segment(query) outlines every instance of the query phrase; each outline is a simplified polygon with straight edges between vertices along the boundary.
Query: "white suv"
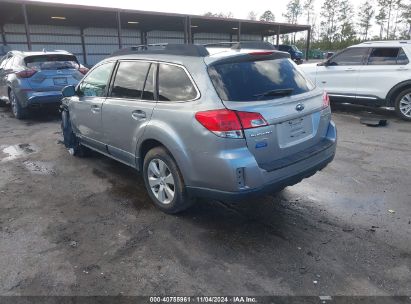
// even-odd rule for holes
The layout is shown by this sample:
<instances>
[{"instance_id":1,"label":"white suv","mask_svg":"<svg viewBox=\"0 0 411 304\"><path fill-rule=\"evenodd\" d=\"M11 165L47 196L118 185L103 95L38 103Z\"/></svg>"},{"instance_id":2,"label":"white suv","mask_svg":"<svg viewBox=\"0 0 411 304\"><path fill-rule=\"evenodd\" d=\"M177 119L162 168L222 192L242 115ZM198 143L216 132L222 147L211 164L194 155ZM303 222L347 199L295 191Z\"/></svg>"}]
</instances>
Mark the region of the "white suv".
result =
<instances>
[{"instance_id":1,"label":"white suv","mask_svg":"<svg viewBox=\"0 0 411 304\"><path fill-rule=\"evenodd\" d=\"M411 67L409 59L411 56L411 41L377 41L373 42L365 42L348 48L336 54L324 62L320 63L300 65L300 68L315 82L317 86L326 89L332 101L340 101L367 105L395 107L397 113L402 119L411 121Z\"/></svg>"}]
</instances>

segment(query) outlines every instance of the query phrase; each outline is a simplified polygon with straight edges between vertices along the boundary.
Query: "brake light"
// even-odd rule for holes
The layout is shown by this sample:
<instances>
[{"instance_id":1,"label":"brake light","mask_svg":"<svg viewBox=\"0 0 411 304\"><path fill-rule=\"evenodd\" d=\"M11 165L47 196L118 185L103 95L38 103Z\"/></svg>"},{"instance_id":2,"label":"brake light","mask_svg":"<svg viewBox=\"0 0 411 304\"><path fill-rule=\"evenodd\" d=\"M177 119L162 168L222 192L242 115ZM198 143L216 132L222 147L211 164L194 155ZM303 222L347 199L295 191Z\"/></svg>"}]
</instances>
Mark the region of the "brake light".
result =
<instances>
[{"instance_id":1,"label":"brake light","mask_svg":"<svg viewBox=\"0 0 411 304\"><path fill-rule=\"evenodd\" d=\"M88 73L89 69L85 67L81 67L78 69L80 73L82 73L84 75Z\"/></svg>"},{"instance_id":2,"label":"brake light","mask_svg":"<svg viewBox=\"0 0 411 304\"><path fill-rule=\"evenodd\" d=\"M271 51L257 51L248 53L250 55L260 56L265 55L271 55L275 52Z\"/></svg>"},{"instance_id":3,"label":"brake light","mask_svg":"<svg viewBox=\"0 0 411 304\"><path fill-rule=\"evenodd\" d=\"M201 123L204 127L215 134L220 137L229 138L244 138L243 129L247 129L259 127L268 125L264 118L259 113L247 112L241 112L224 109L215 110L200 112L196 113L195 117L197 121Z\"/></svg>"},{"instance_id":4,"label":"brake light","mask_svg":"<svg viewBox=\"0 0 411 304\"><path fill-rule=\"evenodd\" d=\"M236 112L239 118L242 125L243 129L247 129L265 126L269 125L260 113L252 112Z\"/></svg>"},{"instance_id":5,"label":"brake light","mask_svg":"<svg viewBox=\"0 0 411 304\"><path fill-rule=\"evenodd\" d=\"M16 76L19 78L28 78L32 77L36 72L37 74L37 71L32 69L28 69L24 70L21 71L17 72L16 71Z\"/></svg>"},{"instance_id":6,"label":"brake light","mask_svg":"<svg viewBox=\"0 0 411 304\"><path fill-rule=\"evenodd\" d=\"M323 108L325 108L329 106L330 104L330 100L329 96L326 91L324 91L323 96Z\"/></svg>"}]
</instances>

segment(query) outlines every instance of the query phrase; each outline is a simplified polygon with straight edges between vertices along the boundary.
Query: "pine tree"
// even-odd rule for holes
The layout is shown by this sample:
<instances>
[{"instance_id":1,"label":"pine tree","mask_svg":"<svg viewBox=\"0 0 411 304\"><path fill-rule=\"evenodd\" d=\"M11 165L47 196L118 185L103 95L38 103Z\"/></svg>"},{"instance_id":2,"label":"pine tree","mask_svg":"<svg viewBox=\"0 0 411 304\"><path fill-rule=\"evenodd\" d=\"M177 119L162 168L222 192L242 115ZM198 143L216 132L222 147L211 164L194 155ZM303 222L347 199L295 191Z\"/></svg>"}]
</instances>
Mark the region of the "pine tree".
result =
<instances>
[{"instance_id":1,"label":"pine tree","mask_svg":"<svg viewBox=\"0 0 411 304\"><path fill-rule=\"evenodd\" d=\"M273 13L269 10L265 11L260 17L260 21L273 22L275 21L275 17Z\"/></svg>"},{"instance_id":2,"label":"pine tree","mask_svg":"<svg viewBox=\"0 0 411 304\"><path fill-rule=\"evenodd\" d=\"M369 0L365 0L359 9L358 16L359 20L358 25L360 29L360 33L362 36L362 40L367 40L368 36L369 30L372 26L371 22L375 12L372 5Z\"/></svg>"},{"instance_id":3,"label":"pine tree","mask_svg":"<svg viewBox=\"0 0 411 304\"><path fill-rule=\"evenodd\" d=\"M322 29L322 33L321 34L322 38L325 43L327 48L331 49L332 43L336 37L338 18L338 8L340 4L340 0L325 0L322 6L321 10L321 14L322 20L320 24Z\"/></svg>"},{"instance_id":4,"label":"pine tree","mask_svg":"<svg viewBox=\"0 0 411 304\"><path fill-rule=\"evenodd\" d=\"M249 20L257 20L257 15L254 11L250 11L248 14L248 16L247 16Z\"/></svg>"}]
</instances>

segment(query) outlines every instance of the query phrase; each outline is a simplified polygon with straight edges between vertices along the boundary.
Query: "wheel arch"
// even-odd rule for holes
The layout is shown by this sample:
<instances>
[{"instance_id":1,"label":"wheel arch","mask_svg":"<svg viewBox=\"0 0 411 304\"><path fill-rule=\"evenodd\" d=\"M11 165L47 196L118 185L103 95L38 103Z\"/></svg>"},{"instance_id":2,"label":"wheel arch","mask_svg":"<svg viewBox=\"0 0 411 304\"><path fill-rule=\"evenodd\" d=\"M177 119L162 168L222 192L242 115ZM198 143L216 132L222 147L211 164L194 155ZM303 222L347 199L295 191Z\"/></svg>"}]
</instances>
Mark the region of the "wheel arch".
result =
<instances>
[{"instance_id":1,"label":"wheel arch","mask_svg":"<svg viewBox=\"0 0 411 304\"><path fill-rule=\"evenodd\" d=\"M178 167L183 176L183 178L185 181L188 173L187 169L190 165L190 160L185 147L179 135L171 127L160 124L146 126L143 138L139 142L136 149L137 169L141 171L143 168L144 158L148 151L153 148L159 146L163 147L170 153L171 157L175 160Z\"/></svg>"},{"instance_id":2,"label":"wheel arch","mask_svg":"<svg viewBox=\"0 0 411 304\"><path fill-rule=\"evenodd\" d=\"M389 106L394 106L395 104L395 98L405 89L410 88L411 90L411 80L407 80L400 83L399 83L392 88L391 88L386 97L386 105Z\"/></svg>"}]
</instances>

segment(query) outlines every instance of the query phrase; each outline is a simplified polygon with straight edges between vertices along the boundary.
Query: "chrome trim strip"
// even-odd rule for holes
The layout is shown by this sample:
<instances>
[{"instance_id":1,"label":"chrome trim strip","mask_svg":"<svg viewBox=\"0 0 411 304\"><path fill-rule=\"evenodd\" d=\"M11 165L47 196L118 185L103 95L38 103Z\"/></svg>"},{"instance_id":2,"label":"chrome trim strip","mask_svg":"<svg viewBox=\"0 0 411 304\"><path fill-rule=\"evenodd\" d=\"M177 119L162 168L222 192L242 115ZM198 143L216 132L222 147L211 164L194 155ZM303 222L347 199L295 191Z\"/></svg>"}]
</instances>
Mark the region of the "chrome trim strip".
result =
<instances>
[{"instance_id":1,"label":"chrome trim strip","mask_svg":"<svg viewBox=\"0 0 411 304\"><path fill-rule=\"evenodd\" d=\"M368 96L356 96L352 95L336 94L330 94L332 93L328 94L329 96L334 97L344 97L351 98L368 99L376 100L379 98Z\"/></svg>"}]
</instances>

